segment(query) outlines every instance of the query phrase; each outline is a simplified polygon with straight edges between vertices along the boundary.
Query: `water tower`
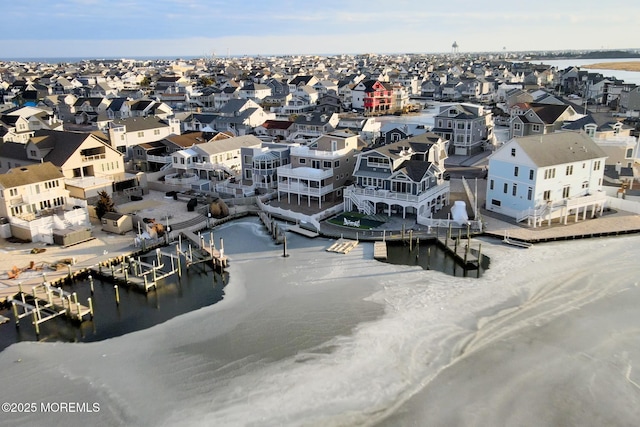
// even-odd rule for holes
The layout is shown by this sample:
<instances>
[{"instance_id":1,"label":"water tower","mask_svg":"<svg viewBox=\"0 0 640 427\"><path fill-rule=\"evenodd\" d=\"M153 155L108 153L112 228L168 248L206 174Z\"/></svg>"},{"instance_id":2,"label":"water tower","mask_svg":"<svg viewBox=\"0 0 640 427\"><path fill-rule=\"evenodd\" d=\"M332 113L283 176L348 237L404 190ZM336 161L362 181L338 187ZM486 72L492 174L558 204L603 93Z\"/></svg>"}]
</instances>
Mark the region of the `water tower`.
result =
<instances>
[{"instance_id":1,"label":"water tower","mask_svg":"<svg viewBox=\"0 0 640 427\"><path fill-rule=\"evenodd\" d=\"M459 51L459 47L456 41L454 41L452 45L452 54L454 55L458 55Z\"/></svg>"}]
</instances>

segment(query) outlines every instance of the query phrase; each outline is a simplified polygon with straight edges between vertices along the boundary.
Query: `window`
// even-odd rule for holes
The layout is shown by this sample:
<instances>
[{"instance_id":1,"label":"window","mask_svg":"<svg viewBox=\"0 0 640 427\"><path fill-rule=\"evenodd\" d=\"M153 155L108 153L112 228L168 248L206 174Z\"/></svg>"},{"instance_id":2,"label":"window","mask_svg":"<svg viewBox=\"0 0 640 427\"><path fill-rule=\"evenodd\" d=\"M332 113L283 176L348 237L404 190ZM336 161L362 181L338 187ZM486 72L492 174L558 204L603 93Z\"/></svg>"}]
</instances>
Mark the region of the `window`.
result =
<instances>
[{"instance_id":1,"label":"window","mask_svg":"<svg viewBox=\"0 0 640 427\"><path fill-rule=\"evenodd\" d=\"M633 158L633 150L632 148L628 148L626 151L625 159L626 158Z\"/></svg>"},{"instance_id":2,"label":"window","mask_svg":"<svg viewBox=\"0 0 640 427\"><path fill-rule=\"evenodd\" d=\"M589 186L589 182L587 181L583 181L583 182L581 186L582 189L587 189Z\"/></svg>"},{"instance_id":3,"label":"window","mask_svg":"<svg viewBox=\"0 0 640 427\"><path fill-rule=\"evenodd\" d=\"M306 159L304 158L300 158L299 161L300 164L306 164Z\"/></svg>"},{"instance_id":4,"label":"window","mask_svg":"<svg viewBox=\"0 0 640 427\"><path fill-rule=\"evenodd\" d=\"M330 161L324 161L323 163L323 167L326 168L331 168L332 166L332 162Z\"/></svg>"},{"instance_id":5,"label":"window","mask_svg":"<svg viewBox=\"0 0 640 427\"><path fill-rule=\"evenodd\" d=\"M501 202L500 200L492 199L491 204L495 206L501 206Z\"/></svg>"},{"instance_id":6,"label":"window","mask_svg":"<svg viewBox=\"0 0 640 427\"><path fill-rule=\"evenodd\" d=\"M512 196L516 196L517 194L517 184L513 184L512 189Z\"/></svg>"},{"instance_id":7,"label":"window","mask_svg":"<svg viewBox=\"0 0 640 427\"><path fill-rule=\"evenodd\" d=\"M529 180L533 180L534 178L534 170L530 170L529 173Z\"/></svg>"},{"instance_id":8,"label":"window","mask_svg":"<svg viewBox=\"0 0 640 427\"><path fill-rule=\"evenodd\" d=\"M594 166L593 170L600 170L600 163L602 162L598 161L596 161L594 162Z\"/></svg>"},{"instance_id":9,"label":"window","mask_svg":"<svg viewBox=\"0 0 640 427\"><path fill-rule=\"evenodd\" d=\"M144 137L144 131L141 131L137 132L137 137L141 138Z\"/></svg>"},{"instance_id":10,"label":"window","mask_svg":"<svg viewBox=\"0 0 640 427\"><path fill-rule=\"evenodd\" d=\"M527 196L527 200L532 200L532 187L528 187Z\"/></svg>"},{"instance_id":11,"label":"window","mask_svg":"<svg viewBox=\"0 0 640 427\"><path fill-rule=\"evenodd\" d=\"M572 175L573 171L573 165L568 165L566 168L566 175Z\"/></svg>"},{"instance_id":12,"label":"window","mask_svg":"<svg viewBox=\"0 0 640 427\"><path fill-rule=\"evenodd\" d=\"M514 123L514 130L519 131L521 130L521 124L519 123Z\"/></svg>"},{"instance_id":13,"label":"window","mask_svg":"<svg viewBox=\"0 0 640 427\"><path fill-rule=\"evenodd\" d=\"M550 190L545 190L543 194L543 198L545 201L549 201L550 199Z\"/></svg>"},{"instance_id":14,"label":"window","mask_svg":"<svg viewBox=\"0 0 640 427\"><path fill-rule=\"evenodd\" d=\"M570 191L570 187L569 186L565 186L563 189L562 197L564 198L568 198L569 196Z\"/></svg>"},{"instance_id":15,"label":"window","mask_svg":"<svg viewBox=\"0 0 640 427\"><path fill-rule=\"evenodd\" d=\"M511 150L511 156L515 157L516 155L516 150L517 149L513 148Z\"/></svg>"},{"instance_id":16,"label":"window","mask_svg":"<svg viewBox=\"0 0 640 427\"><path fill-rule=\"evenodd\" d=\"M335 160L337 161L334 161L334 166L335 168L339 167L340 163L339 160ZM348 162L348 159L347 160Z\"/></svg>"},{"instance_id":17,"label":"window","mask_svg":"<svg viewBox=\"0 0 640 427\"><path fill-rule=\"evenodd\" d=\"M35 157L37 156L36 150L30 150L30 156Z\"/></svg>"},{"instance_id":18,"label":"window","mask_svg":"<svg viewBox=\"0 0 640 427\"><path fill-rule=\"evenodd\" d=\"M15 196L19 193L18 192L17 188L12 188L8 191L10 192L10 196Z\"/></svg>"},{"instance_id":19,"label":"window","mask_svg":"<svg viewBox=\"0 0 640 427\"><path fill-rule=\"evenodd\" d=\"M555 168L551 168L546 170L545 171L544 179L550 179L555 178Z\"/></svg>"},{"instance_id":20,"label":"window","mask_svg":"<svg viewBox=\"0 0 640 427\"><path fill-rule=\"evenodd\" d=\"M490 180L490 190L493 190L494 188L494 180L492 180L494 179Z\"/></svg>"},{"instance_id":21,"label":"window","mask_svg":"<svg viewBox=\"0 0 640 427\"><path fill-rule=\"evenodd\" d=\"M509 184L505 183L503 185L503 192L506 194L508 191L508 185Z\"/></svg>"},{"instance_id":22,"label":"window","mask_svg":"<svg viewBox=\"0 0 640 427\"><path fill-rule=\"evenodd\" d=\"M158 135L160 134L160 130L159 129L155 129L154 131L154 135Z\"/></svg>"},{"instance_id":23,"label":"window","mask_svg":"<svg viewBox=\"0 0 640 427\"><path fill-rule=\"evenodd\" d=\"M538 124L533 124L532 127L532 132L539 133L540 131L540 125Z\"/></svg>"},{"instance_id":24,"label":"window","mask_svg":"<svg viewBox=\"0 0 640 427\"><path fill-rule=\"evenodd\" d=\"M517 177L519 172L519 168L520 167L516 166L514 168L514 176Z\"/></svg>"}]
</instances>

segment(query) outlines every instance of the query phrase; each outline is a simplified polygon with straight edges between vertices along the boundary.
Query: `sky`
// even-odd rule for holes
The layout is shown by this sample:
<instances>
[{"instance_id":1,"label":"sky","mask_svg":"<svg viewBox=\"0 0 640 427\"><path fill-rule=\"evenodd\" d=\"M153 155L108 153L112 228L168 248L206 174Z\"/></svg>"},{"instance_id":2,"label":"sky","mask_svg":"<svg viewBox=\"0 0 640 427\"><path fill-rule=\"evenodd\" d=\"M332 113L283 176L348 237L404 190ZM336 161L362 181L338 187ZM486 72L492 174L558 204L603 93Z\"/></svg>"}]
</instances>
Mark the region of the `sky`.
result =
<instances>
[{"instance_id":1,"label":"sky","mask_svg":"<svg viewBox=\"0 0 640 427\"><path fill-rule=\"evenodd\" d=\"M61 58L180 57L204 56L369 53L451 53L453 41L457 42L460 52L517 51L639 48L637 35L640 18L640 2L627 0L610 3L599 0L539 0L533 3L496 0L482 2L455 0L433 2L422 0L324 0L320 2L303 0L66 0L53 1L34 0L2 1L2 27L0 31L0 59L23 58Z\"/></svg>"}]
</instances>

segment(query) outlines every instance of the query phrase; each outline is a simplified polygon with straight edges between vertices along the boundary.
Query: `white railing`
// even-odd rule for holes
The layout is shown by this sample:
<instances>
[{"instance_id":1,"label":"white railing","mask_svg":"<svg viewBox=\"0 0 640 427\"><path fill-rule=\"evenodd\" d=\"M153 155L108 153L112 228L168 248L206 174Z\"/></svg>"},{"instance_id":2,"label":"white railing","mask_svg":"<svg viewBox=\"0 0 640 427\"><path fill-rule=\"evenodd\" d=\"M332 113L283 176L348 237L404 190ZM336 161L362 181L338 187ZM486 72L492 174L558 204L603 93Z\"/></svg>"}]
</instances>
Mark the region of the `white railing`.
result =
<instances>
[{"instance_id":1,"label":"white railing","mask_svg":"<svg viewBox=\"0 0 640 427\"><path fill-rule=\"evenodd\" d=\"M147 161L150 162L165 164L171 164L172 162L172 156L165 156L147 155L146 158Z\"/></svg>"},{"instance_id":2,"label":"white railing","mask_svg":"<svg viewBox=\"0 0 640 427\"><path fill-rule=\"evenodd\" d=\"M193 175L184 177L185 176L181 177L174 176L170 177L169 175L165 177L165 183L173 185L189 185L198 181L199 181L199 177L197 175Z\"/></svg>"},{"instance_id":3,"label":"white railing","mask_svg":"<svg viewBox=\"0 0 640 427\"><path fill-rule=\"evenodd\" d=\"M225 171L231 175L237 174L231 168L226 165L221 163L199 162L193 162L192 167L196 169L212 171L219 170Z\"/></svg>"},{"instance_id":4,"label":"white railing","mask_svg":"<svg viewBox=\"0 0 640 427\"><path fill-rule=\"evenodd\" d=\"M289 184L282 182L278 182L278 191L299 194L304 195L308 195L319 196L331 193L333 190L333 183L327 186L319 187L313 187L302 185L297 183Z\"/></svg>"},{"instance_id":5,"label":"white railing","mask_svg":"<svg viewBox=\"0 0 640 427\"><path fill-rule=\"evenodd\" d=\"M417 203L436 197L441 194L448 194L450 189L450 183L446 180L444 183L431 188L424 192L418 195L413 195L405 193L399 193L388 190L381 190L357 188L352 186L345 188L345 196L349 196L353 194L357 196L365 196L369 198L373 198L380 199L377 201L386 201L390 200Z\"/></svg>"},{"instance_id":6,"label":"white railing","mask_svg":"<svg viewBox=\"0 0 640 427\"><path fill-rule=\"evenodd\" d=\"M324 169L314 169L307 167L301 167L295 168L290 165L285 165L277 168L277 172L279 177L288 177L302 179L312 180L316 181L333 177L333 169L322 170Z\"/></svg>"},{"instance_id":7,"label":"white railing","mask_svg":"<svg viewBox=\"0 0 640 427\"><path fill-rule=\"evenodd\" d=\"M603 191L598 191L594 194L588 195L572 198L566 200L566 207L570 209L594 204L605 203L607 199L606 193Z\"/></svg>"},{"instance_id":8,"label":"white railing","mask_svg":"<svg viewBox=\"0 0 640 427\"><path fill-rule=\"evenodd\" d=\"M453 228L465 228L469 225L470 230L476 232L482 232L482 222L478 220L479 221L458 221L446 219L441 219L427 218L418 214L417 219L417 223L431 228L442 228L447 229L451 226Z\"/></svg>"}]
</instances>

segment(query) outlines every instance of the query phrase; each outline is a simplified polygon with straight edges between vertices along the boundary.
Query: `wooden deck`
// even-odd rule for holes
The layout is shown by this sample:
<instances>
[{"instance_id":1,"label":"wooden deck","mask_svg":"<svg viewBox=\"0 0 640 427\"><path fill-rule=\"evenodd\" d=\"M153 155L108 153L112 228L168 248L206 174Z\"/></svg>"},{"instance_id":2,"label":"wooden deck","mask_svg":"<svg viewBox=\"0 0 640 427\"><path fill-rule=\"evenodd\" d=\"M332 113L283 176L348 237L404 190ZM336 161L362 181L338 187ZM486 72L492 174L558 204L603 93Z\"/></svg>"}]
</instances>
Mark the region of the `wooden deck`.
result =
<instances>
[{"instance_id":1,"label":"wooden deck","mask_svg":"<svg viewBox=\"0 0 640 427\"><path fill-rule=\"evenodd\" d=\"M437 239L438 244L450 254L466 268L479 265L479 258L478 253L471 250L469 239L449 239L439 236Z\"/></svg>"},{"instance_id":2,"label":"wooden deck","mask_svg":"<svg viewBox=\"0 0 640 427\"><path fill-rule=\"evenodd\" d=\"M340 238L334 243L325 250L331 252L346 254L355 248L358 244L358 240L351 240Z\"/></svg>"},{"instance_id":3,"label":"wooden deck","mask_svg":"<svg viewBox=\"0 0 640 427\"><path fill-rule=\"evenodd\" d=\"M376 241L374 244L374 259L381 260L386 260L387 258L387 246L385 241Z\"/></svg>"}]
</instances>

